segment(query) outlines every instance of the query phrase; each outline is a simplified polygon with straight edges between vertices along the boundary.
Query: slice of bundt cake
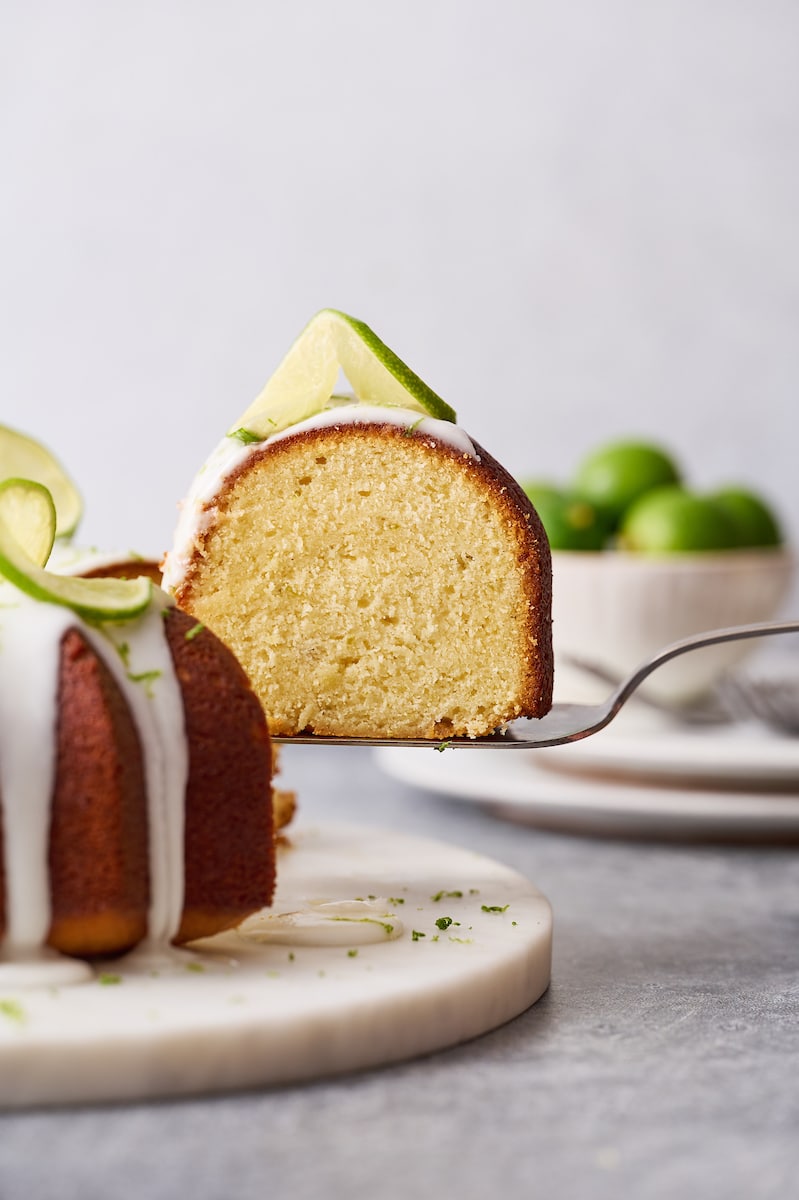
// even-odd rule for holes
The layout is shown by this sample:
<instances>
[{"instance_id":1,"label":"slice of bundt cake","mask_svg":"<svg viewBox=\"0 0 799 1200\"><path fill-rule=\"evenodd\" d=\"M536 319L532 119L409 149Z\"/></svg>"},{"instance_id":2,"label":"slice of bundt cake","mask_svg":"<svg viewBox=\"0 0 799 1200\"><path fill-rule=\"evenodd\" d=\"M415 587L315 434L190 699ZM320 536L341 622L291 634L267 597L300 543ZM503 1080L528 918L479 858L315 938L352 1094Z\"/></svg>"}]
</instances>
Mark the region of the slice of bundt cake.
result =
<instances>
[{"instance_id":1,"label":"slice of bundt cake","mask_svg":"<svg viewBox=\"0 0 799 1200\"><path fill-rule=\"evenodd\" d=\"M270 744L262 710L239 664L219 639L177 608L155 587L149 607L135 619L117 622L85 621L63 604L40 602L7 582L0 583L0 960L30 957L41 945L81 957L122 953L143 940L183 942L231 927L270 901L274 882Z\"/></svg>"},{"instance_id":2,"label":"slice of bundt cake","mask_svg":"<svg viewBox=\"0 0 799 1200\"><path fill-rule=\"evenodd\" d=\"M543 527L526 496L500 465L450 421L426 416L416 408L403 409L332 397L322 411L292 425L281 408L281 430L269 437L228 436L197 476L183 507L174 545L165 562L164 583L182 607L211 628L234 650L259 694L274 735L311 733L372 738L482 736L517 716L542 716L550 707L552 684L550 553Z\"/></svg>"}]
</instances>

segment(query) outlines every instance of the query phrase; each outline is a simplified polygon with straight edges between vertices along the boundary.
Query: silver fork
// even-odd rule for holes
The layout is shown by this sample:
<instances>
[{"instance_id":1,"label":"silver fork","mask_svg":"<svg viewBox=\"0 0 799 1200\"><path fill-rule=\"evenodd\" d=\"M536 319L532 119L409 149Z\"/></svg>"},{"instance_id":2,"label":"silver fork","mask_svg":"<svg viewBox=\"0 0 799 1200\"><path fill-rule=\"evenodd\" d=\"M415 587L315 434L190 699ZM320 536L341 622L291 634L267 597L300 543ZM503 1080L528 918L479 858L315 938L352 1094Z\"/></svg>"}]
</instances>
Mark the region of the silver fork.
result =
<instances>
[{"instance_id":1,"label":"silver fork","mask_svg":"<svg viewBox=\"0 0 799 1200\"><path fill-rule=\"evenodd\" d=\"M754 719L771 728L792 736L799 736L799 679L750 677L744 674L738 674L722 680L719 689L720 699L732 717L739 720Z\"/></svg>"},{"instance_id":2,"label":"silver fork","mask_svg":"<svg viewBox=\"0 0 799 1200\"><path fill-rule=\"evenodd\" d=\"M547 715L539 719L517 720L490 736L473 739L459 737L441 741L426 739L373 739L353 737L336 737L307 734L272 737L277 743L358 746L425 746L441 750L451 748L510 749L539 749L576 741L598 732L611 722L638 687L653 671L673 659L690 651L726 642L789 633L799 633L799 619L780 622L750 624L716 630L692 636L666 646L642 664L620 684L604 702L593 704L555 704Z\"/></svg>"}]
</instances>

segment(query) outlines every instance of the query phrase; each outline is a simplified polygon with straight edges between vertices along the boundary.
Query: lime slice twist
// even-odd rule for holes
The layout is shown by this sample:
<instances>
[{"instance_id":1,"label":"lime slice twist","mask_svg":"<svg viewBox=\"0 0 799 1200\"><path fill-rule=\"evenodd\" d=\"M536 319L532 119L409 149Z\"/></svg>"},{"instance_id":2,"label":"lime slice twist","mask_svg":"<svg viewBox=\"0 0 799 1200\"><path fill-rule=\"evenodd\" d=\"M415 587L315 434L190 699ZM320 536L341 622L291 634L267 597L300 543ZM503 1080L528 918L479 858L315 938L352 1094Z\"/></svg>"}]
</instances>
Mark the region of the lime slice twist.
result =
<instances>
[{"instance_id":1,"label":"lime slice twist","mask_svg":"<svg viewBox=\"0 0 799 1200\"><path fill-rule=\"evenodd\" d=\"M0 424L0 480L11 478L32 480L41 484L51 493L56 511L55 537L67 537L73 534L82 516L83 506L79 492L56 458L41 444L33 439L6 426Z\"/></svg>"},{"instance_id":2,"label":"lime slice twist","mask_svg":"<svg viewBox=\"0 0 799 1200\"><path fill-rule=\"evenodd\" d=\"M56 526L56 512L52 498L46 488L33 480L9 479L0 484L0 574L21 591L37 600L66 606L85 619L96 622L127 620L140 614L150 603L153 583L146 577L129 580L110 578L85 579L52 574L43 568L52 547Z\"/></svg>"},{"instance_id":3,"label":"lime slice twist","mask_svg":"<svg viewBox=\"0 0 799 1200\"><path fill-rule=\"evenodd\" d=\"M48 560L53 546L57 521L55 506L50 492L42 485L34 481L10 478L0 482L0 519L13 533L14 538L25 553L36 566L43 567Z\"/></svg>"},{"instance_id":4,"label":"lime slice twist","mask_svg":"<svg viewBox=\"0 0 799 1200\"><path fill-rule=\"evenodd\" d=\"M334 395L340 369L344 372L358 400L374 405L409 409L422 415L452 422L456 421L456 412L418 377L364 322L333 309L324 309L314 316L299 336L262 391L228 433L246 442L263 440L323 411Z\"/></svg>"}]
</instances>

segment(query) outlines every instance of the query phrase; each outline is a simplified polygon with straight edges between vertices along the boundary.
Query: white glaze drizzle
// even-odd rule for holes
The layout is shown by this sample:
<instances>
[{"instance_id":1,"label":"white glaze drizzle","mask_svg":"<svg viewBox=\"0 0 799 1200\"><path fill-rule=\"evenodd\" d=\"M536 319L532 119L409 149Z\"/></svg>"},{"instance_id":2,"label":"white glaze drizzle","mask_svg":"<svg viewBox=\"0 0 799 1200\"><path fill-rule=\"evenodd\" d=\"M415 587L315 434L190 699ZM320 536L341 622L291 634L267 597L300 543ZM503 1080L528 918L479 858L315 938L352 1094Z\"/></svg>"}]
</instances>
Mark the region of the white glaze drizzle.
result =
<instances>
[{"instance_id":1,"label":"white glaze drizzle","mask_svg":"<svg viewBox=\"0 0 799 1200\"><path fill-rule=\"evenodd\" d=\"M69 627L72 614L56 605L40 605L8 585L0 589L0 726L0 803L2 807L5 876L6 942L9 948L31 950L44 944L51 918L48 876L48 840L55 769L56 710L61 639Z\"/></svg>"},{"instance_id":2,"label":"white glaze drizzle","mask_svg":"<svg viewBox=\"0 0 799 1200\"><path fill-rule=\"evenodd\" d=\"M0 987L5 990L34 989L47 987L54 988L88 982L95 977L89 963L62 955L46 947L36 949L11 951L12 957L7 957L0 948Z\"/></svg>"},{"instance_id":3,"label":"white glaze drizzle","mask_svg":"<svg viewBox=\"0 0 799 1200\"><path fill-rule=\"evenodd\" d=\"M148 922L148 939L155 942L168 941L177 933L183 906L184 799L188 772L188 755L182 697L165 634L164 612L171 604L166 596L154 589L151 604L144 614L133 623L106 623L101 634L90 628L84 630L96 651L101 654L123 692L132 711L142 745L148 801L151 903ZM106 637L116 649L116 654L108 652ZM123 656L119 649L127 646Z\"/></svg>"},{"instance_id":4,"label":"white glaze drizzle","mask_svg":"<svg viewBox=\"0 0 799 1200\"><path fill-rule=\"evenodd\" d=\"M181 508L172 548L166 556L164 565L163 586L167 591L174 591L184 576L198 546L201 536L214 521L216 516L214 501L226 479L264 447L308 431L348 424L389 424L405 429L412 429L416 435L430 438L447 445L466 457L480 459L467 433L451 422L422 416L415 410L363 404L352 398L335 396L323 411L262 441L244 445L237 438L228 436L217 445L194 479Z\"/></svg>"},{"instance_id":5,"label":"white glaze drizzle","mask_svg":"<svg viewBox=\"0 0 799 1200\"><path fill-rule=\"evenodd\" d=\"M98 654L118 684L132 712L140 736L148 798L151 904L148 922L148 939L167 942L177 932L183 905L183 852L184 806L188 761L183 704L165 633L163 611L171 602L157 591L147 612L135 621L91 627L63 606L35 601L6 582L0 585L0 811L2 815L6 885L6 935L0 950L0 959L29 963L38 982L63 982L64 968L59 957L40 952L49 928L51 913L48 862L50 811L55 775L58 682L61 641L68 628L77 628Z\"/></svg>"},{"instance_id":6,"label":"white glaze drizzle","mask_svg":"<svg viewBox=\"0 0 799 1200\"><path fill-rule=\"evenodd\" d=\"M468 457L477 458L474 445L466 433L452 422L424 416L415 410L381 405L369 405L346 396L335 396L322 411L271 436L267 441L274 443L304 431L346 424L389 424L405 429L411 428L421 436L431 437L452 447Z\"/></svg>"},{"instance_id":7,"label":"white glaze drizzle","mask_svg":"<svg viewBox=\"0 0 799 1200\"><path fill-rule=\"evenodd\" d=\"M376 898L372 900L332 901L321 899L306 900L302 906L287 912L275 913L265 910L253 915L237 928L236 933L245 940L261 943L320 946L349 946L378 943L396 939L403 935L404 925L395 915L390 899Z\"/></svg>"}]
</instances>

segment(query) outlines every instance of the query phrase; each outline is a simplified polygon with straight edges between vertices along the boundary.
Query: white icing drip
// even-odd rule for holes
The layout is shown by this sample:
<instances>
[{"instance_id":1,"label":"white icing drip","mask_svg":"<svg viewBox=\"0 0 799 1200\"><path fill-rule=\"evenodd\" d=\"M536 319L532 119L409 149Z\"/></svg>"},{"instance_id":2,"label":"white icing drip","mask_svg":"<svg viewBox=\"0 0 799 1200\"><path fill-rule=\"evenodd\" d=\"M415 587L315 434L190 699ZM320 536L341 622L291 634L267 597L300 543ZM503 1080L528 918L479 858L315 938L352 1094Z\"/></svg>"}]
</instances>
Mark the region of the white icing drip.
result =
<instances>
[{"instance_id":1,"label":"white icing drip","mask_svg":"<svg viewBox=\"0 0 799 1200\"><path fill-rule=\"evenodd\" d=\"M218 445L195 477L181 506L172 549L167 555L164 564L162 585L166 591L173 591L187 570L200 536L212 521L216 510L210 506L223 481L263 443L243 445L238 439L227 437Z\"/></svg>"},{"instance_id":2,"label":"white icing drip","mask_svg":"<svg viewBox=\"0 0 799 1200\"><path fill-rule=\"evenodd\" d=\"M385 406L364 404L345 397L337 397L324 410L270 437L268 443L273 443L306 431L346 424L390 424L404 429L411 428L419 435L431 437L450 446L466 456L473 458L478 457L473 443L466 433L452 422L424 416L415 410Z\"/></svg>"},{"instance_id":3,"label":"white icing drip","mask_svg":"<svg viewBox=\"0 0 799 1200\"><path fill-rule=\"evenodd\" d=\"M364 404L345 397L335 397L323 411L276 434L264 441L243 445L237 438L227 437L218 445L195 477L181 508L172 549L167 555L164 563L163 586L167 591L174 591L185 575L202 535L215 518L214 498L218 495L226 478L263 447L307 431L347 424L388 424L407 429L412 428L416 435L430 437L451 447L466 457L479 460L474 444L465 432L451 422L423 416L414 410Z\"/></svg>"},{"instance_id":4,"label":"white icing drip","mask_svg":"<svg viewBox=\"0 0 799 1200\"><path fill-rule=\"evenodd\" d=\"M6 945L20 951L40 947L48 934L51 917L48 860L50 811L55 773L57 702L61 639L73 620L73 615L62 607L39 604L8 585L0 589L0 723L0 801L2 805L6 892Z\"/></svg>"},{"instance_id":5,"label":"white icing drip","mask_svg":"<svg viewBox=\"0 0 799 1200\"><path fill-rule=\"evenodd\" d=\"M116 680L132 712L141 743L148 800L151 905L148 922L149 941L168 941L178 931L183 905L184 867L184 813L188 760L183 701L166 638L163 611L170 601L156 592L149 610L134 622L108 623L100 629L86 624L66 607L36 601L6 583L0 584L0 813L2 819L6 889L6 931L2 949L2 958L29 962L40 979L58 958L30 957L44 943L51 919L48 859L51 803L55 776L58 682L61 640L69 628L77 628L98 654Z\"/></svg>"},{"instance_id":6,"label":"white icing drip","mask_svg":"<svg viewBox=\"0 0 799 1200\"><path fill-rule=\"evenodd\" d=\"M377 898L372 900L333 901L309 900L300 908L285 913L274 913L264 910L248 918L235 932L243 939L260 943L321 946L350 946L377 943L398 939L404 932L404 925L395 914L390 900Z\"/></svg>"},{"instance_id":7,"label":"white icing drip","mask_svg":"<svg viewBox=\"0 0 799 1200\"><path fill-rule=\"evenodd\" d=\"M149 937L124 956L124 969L127 976L157 976L181 974L190 969L192 964L204 961L201 956L183 947L176 947L162 941L157 942Z\"/></svg>"},{"instance_id":8,"label":"white icing drip","mask_svg":"<svg viewBox=\"0 0 799 1200\"><path fill-rule=\"evenodd\" d=\"M151 902L148 923L148 938L155 941L169 941L177 932L182 914L184 890L184 802L188 770L188 755L182 697L165 634L164 610L170 605L167 598L154 591L154 598L148 610L134 623L106 623L103 635L89 629L85 631L97 651L101 654L123 690L134 716L142 746L148 800ZM109 653L108 640L116 647L116 653Z\"/></svg>"},{"instance_id":9,"label":"white icing drip","mask_svg":"<svg viewBox=\"0 0 799 1200\"><path fill-rule=\"evenodd\" d=\"M93 971L86 962L64 956L45 947L29 952L11 951L11 957L0 956L0 988L9 990L65 986L86 982L93 978Z\"/></svg>"}]
</instances>

